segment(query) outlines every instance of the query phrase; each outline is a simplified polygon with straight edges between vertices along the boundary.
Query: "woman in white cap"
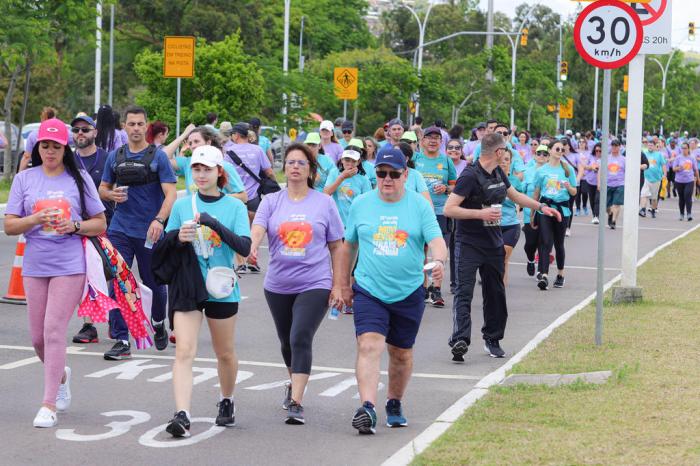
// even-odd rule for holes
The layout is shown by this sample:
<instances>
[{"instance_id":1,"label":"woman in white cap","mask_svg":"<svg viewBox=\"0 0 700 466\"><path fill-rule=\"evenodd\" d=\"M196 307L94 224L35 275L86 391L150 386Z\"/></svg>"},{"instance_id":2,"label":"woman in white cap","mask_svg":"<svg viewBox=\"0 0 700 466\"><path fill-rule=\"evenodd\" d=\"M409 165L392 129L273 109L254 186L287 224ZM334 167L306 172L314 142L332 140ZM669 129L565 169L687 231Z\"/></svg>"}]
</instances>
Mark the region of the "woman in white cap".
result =
<instances>
[{"instance_id":1,"label":"woman in white cap","mask_svg":"<svg viewBox=\"0 0 700 466\"><path fill-rule=\"evenodd\" d=\"M329 173L324 189L324 193L332 196L335 201L344 225L345 223L352 203L359 195L373 190L360 161L361 155L359 151L352 149L342 151L342 157L335 168Z\"/></svg>"},{"instance_id":2,"label":"woman in white cap","mask_svg":"<svg viewBox=\"0 0 700 466\"><path fill-rule=\"evenodd\" d=\"M190 162L193 180L197 187L196 192L175 202L166 229L166 241L176 233L178 244L185 245L191 244L197 257L199 268L206 283L208 298L196 309L178 309L171 304L172 321L177 332L177 342L175 360L173 364L173 381L176 410L174 417L167 425L166 431L176 438L189 436L192 389L192 364L196 355L198 336L204 315L206 316L216 358L221 393L215 424L221 426L233 426L235 422L233 394L238 368L238 363L234 343L236 317L241 296L237 280L215 281L228 273L233 277L234 253L246 257L250 252L251 236L246 207L241 201L221 193L221 188L228 183L222 152L216 147L205 145L194 149ZM175 285L171 283L169 293L176 293Z\"/></svg>"},{"instance_id":3,"label":"woman in white cap","mask_svg":"<svg viewBox=\"0 0 700 466\"><path fill-rule=\"evenodd\" d=\"M321 145L324 151L324 154L331 158L331 159L335 164L340 160L343 150L342 146L339 144L334 132L334 124L329 120L325 120L320 123L319 132L321 139Z\"/></svg>"}]
</instances>

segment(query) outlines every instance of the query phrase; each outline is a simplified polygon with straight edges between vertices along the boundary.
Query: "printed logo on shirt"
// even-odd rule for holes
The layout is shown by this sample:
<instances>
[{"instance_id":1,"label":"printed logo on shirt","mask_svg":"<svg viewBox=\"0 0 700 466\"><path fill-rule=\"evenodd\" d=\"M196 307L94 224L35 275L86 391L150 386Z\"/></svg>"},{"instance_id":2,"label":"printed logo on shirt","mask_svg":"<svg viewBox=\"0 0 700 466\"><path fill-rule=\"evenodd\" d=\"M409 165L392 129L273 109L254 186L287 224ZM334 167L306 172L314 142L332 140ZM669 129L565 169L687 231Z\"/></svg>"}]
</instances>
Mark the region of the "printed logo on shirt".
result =
<instances>
[{"instance_id":1,"label":"printed logo on shirt","mask_svg":"<svg viewBox=\"0 0 700 466\"><path fill-rule=\"evenodd\" d=\"M207 248L207 254L209 257L214 256L215 248L220 249L222 245L222 241L220 236L213 230L206 226L202 225L198 228L200 228L202 232L202 236L204 240L205 246L203 246ZM196 239L193 243L193 245L196 255L203 256L202 244L199 240L199 236L197 235Z\"/></svg>"},{"instance_id":2,"label":"printed logo on shirt","mask_svg":"<svg viewBox=\"0 0 700 466\"><path fill-rule=\"evenodd\" d=\"M39 233L46 236L62 236L55 230L55 225L62 220L71 218L71 208L70 203L67 198L64 197L64 191L47 191L47 198L38 200L34 203L33 214L48 208L54 210L54 216L52 221L48 224L43 225Z\"/></svg>"},{"instance_id":3,"label":"printed logo on shirt","mask_svg":"<svg viewBox=\"0 0 700 466\"><path fill-rule=\"evenodd\" d=\"M692 162L688 161L685 161L683 164L683 170L686 171L691 171L692 167Z\"/></svg>"},{"instance_id":4,"label":"printed logo on shirt","mask_svg":"<svg viewBox=\"0 0 700 466\"><path fill-rule=\"evenodd\" d=\"M313 228L311 224L305 221L307 216L302 215L293 215L290 220L281 224L278 230L278 236L284 246L281 251L281 255L297 257L304 257L306 252L305 246L309 244L313 238Z\"/></svg>"},{"instance_id":5,"label":"printed logo on shirt","mask_svg":"<svg viewBox=\"0 0 700 466\"><path fill-rule=\"evenodd\" d=\"M350 186L346 185L342 185L342 186L338 188L338 196L340 200L345 200L343 201L351 202L355 196L355 194L353 190Z\"/></svg>"},{"instance_id":6,"label":"printed logo on shirt","mask_svg":"<svg viewBox=\"0 0 700 466\"><path fill-rule=\"evenodd\" d=\"M657 166L657 161L653 158L649 160L650 166Z\"/></svg>"},{"instance_id":7,"label":"printed logo on shirt","mask_svg":"<svg viewBox=\"0 0 700 466\"><path fill-rule=\"evenodd\" d=\"M611 173L615 174L616 173L620 170L620 166L618 164L614 163L610 163L609 165L608 163L608 169Z\"/></svg>"},{"instance_id":8,"label":"printed logo on shirt","mask_svg":"<svg viewBox=\"0 0 700 466\"><path fill-rule=\"evenodd\" d=\"M545 186L544 193L547 196L556 196L562 188L562 182L558 178L558 174L551 174L549 177Z\"/></svg>"},{"instance_id":9,"label":"printed logo on shirt","mask_svg":"<svg viewBox=\"0 0 700 466\"><path fill-rule=\"evenodd\" d=\"M379 225L377 231L373 236L373 243L374 247L373 254L379 256L398 256L400 248L405 247L409 236L406 231L398 229L398 216L381 216Z\"/></svg>"}]
</instances>

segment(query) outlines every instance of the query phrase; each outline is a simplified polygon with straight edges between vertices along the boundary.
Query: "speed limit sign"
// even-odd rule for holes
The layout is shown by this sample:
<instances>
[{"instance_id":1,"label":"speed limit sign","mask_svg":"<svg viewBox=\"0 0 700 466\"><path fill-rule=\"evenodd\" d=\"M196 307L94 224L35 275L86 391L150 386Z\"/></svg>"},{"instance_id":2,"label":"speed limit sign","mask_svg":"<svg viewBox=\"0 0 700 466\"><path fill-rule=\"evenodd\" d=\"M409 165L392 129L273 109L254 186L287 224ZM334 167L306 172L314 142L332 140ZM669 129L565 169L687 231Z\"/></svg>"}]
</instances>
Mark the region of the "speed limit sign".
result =
<instances>
[{"instance_id":1,"label":"speed limit sign","mask_svg":"<svg viewBox=\"0 0 700 466\"><path fill-rule=\"evenodd\" d=\"M579 14L574 29L574 39L577 50L584 60L594 66L605 69L612 69L622 67L631 61L637 54L641 47L644 33L640 18L631 7L617 0L599 0L587 7Z\"/></svg>"}]
</instances>

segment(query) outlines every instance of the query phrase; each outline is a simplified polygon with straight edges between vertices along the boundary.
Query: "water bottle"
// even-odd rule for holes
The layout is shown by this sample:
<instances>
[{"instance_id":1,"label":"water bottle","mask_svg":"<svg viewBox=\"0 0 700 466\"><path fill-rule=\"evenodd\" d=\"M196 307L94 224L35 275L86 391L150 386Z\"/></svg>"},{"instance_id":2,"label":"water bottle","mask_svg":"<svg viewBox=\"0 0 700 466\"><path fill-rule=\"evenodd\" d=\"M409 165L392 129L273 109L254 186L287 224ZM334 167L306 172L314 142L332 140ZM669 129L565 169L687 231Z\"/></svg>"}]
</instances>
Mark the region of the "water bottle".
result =
<instances>
[{"instance_id":1,"label":"water bottle","mask_svg":"<svg viewBox=\"0 0 700 466\"><path fill-rule=\"evenodd\" d=\"M340 313L340 309L339 309L334 305L330 305L329 310L328 319L333 320L338 320Z\"/></svg>"}]
</instances>

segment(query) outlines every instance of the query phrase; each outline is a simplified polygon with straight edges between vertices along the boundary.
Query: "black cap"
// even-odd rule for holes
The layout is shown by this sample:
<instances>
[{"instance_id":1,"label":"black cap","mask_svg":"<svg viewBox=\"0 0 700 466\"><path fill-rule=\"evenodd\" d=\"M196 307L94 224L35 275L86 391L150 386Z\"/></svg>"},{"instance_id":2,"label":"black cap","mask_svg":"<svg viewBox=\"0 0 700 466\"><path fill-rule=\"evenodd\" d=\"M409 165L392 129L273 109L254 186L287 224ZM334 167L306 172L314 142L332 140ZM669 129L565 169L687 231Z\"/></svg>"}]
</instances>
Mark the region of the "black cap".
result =
<instances>
[{"instance_id":1,"label":"black cap","mask_svg":"<svg viewBox=\"0 0 700 466\"><path fill-rule=\"evenodd\" d=\"M259 128L261 125L261 121L259 118L255 117L249 121L250 126L254 128Z\"/></svg>"},{"instance_id":2,"label":"black cap","mask_svg":"<svg viewBox=\"0 0 700 466\"><path fill-rule=\"evenodd\" d=\"M232 131L231 129L232 134L238 134L247 137L250 126L248 123L244 122L239 122L234 125L233 124Z\"/></svg>"},{"instance_id":3,"label":"black cap","mask_svg":"<svg viewBox=\"0 0 700 466\"><path fill-rule=\"evenodd\" d=\"M487 126L485 122L479 122L476 127L478 129L485 129Z\"/></svg>"},{"instance_id":4,"label":"black cap","mask_svg":"<svg viewBox=\"0 0 700 466\"><path fill-rule=\"evenodd\" d=\"M345 120L344 119L339 117L334 122L334 126L341 126Z\"/></svg>"},{"instance_id":5,"label":"black cap","mask_svg":"<svg viewBox=\"0 0 700 466\"><path fill-rule=\"evenodd\" d=\"M621 145L619 140L617 139L613 139L610 144L614 146L619 146Z\"/></svg>"},{"instance_id":6,"label":"black cap","mask_svg":"<svg viewBox=\"0 0 700 466\"><path fill-rule=\"evenodd\" d=\"M353 130L354 128L352 121L348 120L346 120L342 123L341 128L343 130Z\"/></svg>"},{"instance_id":7,"label":"black cap","mask_svg":"<svg viewBox=\"0 0 700 466\"><path fill-rule=\"evenodd\" d=\"M424 130L423 136L426 137L432 134L436 134L442 137L442 133L439 127L435 126L432 126Z\"/></svg>"}]
</instances>

